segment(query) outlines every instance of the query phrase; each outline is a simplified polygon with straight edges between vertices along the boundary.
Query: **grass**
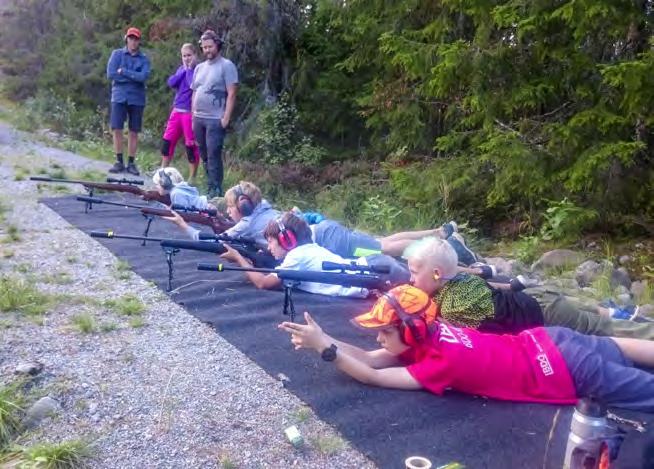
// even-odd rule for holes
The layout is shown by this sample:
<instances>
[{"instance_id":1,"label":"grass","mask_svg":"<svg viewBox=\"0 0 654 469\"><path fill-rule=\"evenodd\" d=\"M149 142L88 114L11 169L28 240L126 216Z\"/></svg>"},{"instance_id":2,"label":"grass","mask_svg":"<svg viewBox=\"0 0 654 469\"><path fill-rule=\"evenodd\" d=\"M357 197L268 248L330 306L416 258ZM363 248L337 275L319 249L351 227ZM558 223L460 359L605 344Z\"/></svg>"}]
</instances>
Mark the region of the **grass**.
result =
<instances>
[{"instance_id":1,"label":"grass","mask_svg":"<svg viewBox=\"0 0 654 469\"><path fill-rule=\"evenodd\" d=\"M4 239L1 241L4 243L9 243L21 241L21 236L20 236L18 227L12 224L9 224L6 229L6 235Z\"/></svg>"},{"instance_id":2,"label":"grass","mask_svg":"<svg viewBox=\"0 0 654 469\"><path fill-rule=\"evenodd\" d=\"M342 438L338 436L326 435L321 435L311 438L310 440L312 444L319 453L326 456L332 455L345 448L345 443Z\"/></svg>"},{"instance_id":3,"label":"grass","mask_svg":"<svg viewBox=\"0 0 654 469\"><path fill-rule=\"evenodd\" d=\"M106 323L101 323L99 327L100 331L106 333L111 332L117 329L118 327L119 326L115 323L111 322L104 322Z\"/></svg>"},{"instance_id":4,"label":"grass","mask_svg":"<svg viewBox=\"0 0 654 469\"><path fill-rule=\"evenodd\" d=\"M218 458L219 467L223 469L235 469L238 467L236 463L227 455L222 456Z\"/></svg>"},{"instance_id":5,"label":"grass","mask_svg":"<svg viewBox=\"0 0 654 469\"><path fill-rule=\"evenodd\" d=\"M5 312L15 312L31 316L38 316L44 313L52 303L54 297L44 294L26 282L22 277L6 276L0 276L0 311Z\"/></svg>"},{"instance_id":6,"label":"grass","mask_svg":"<svg viewBox=\"0 0 654 469\"><path fill-rule=\"evenodd\" d=\"M132 274L130 265L127 261L123 260L118 260L114 266L114 275L116 279L121 280L127 280L131 278Z\"/></svg>"},{"instance_id":7,"label":"grass","mask_svg":"<svg viewBox=\"0 0 654 469\"><path fill-rule=\"evenodd\" d=\"M299 423L303 423L309 420L310 419L312 414L310 408L305 406L303 406L298 408L295 412L293 416L294 420Z\"/></svg>"},{"instance_id":8,"label":"grass","mask_svg":"<svg viewBox=\"0 0 654 469\"><path fill-rule=\"evenodd\" d=\"M24 404L24 396L21 390L21 383L17 382L9 385L0 386L0 450L5 447L18 432L20 429L20 418L22 411L22 407Z\"/></svg>"},{"instance_id":9,"label":"grass","mask_svg":"<svg viewBox=\"0 0 654 469\"><path fill-rule=\"evenodd\" d=\"M6 201L4 199L0 199L0 222L4 222L6 213L9 211L9 208Z\"/></svg>"},{"instance_id":10,"label":"grass","mask_svg":"<svg viewBox=\"0 0 654 469\"><path fill-rule=\"evenodd\" d=\"M22 448L17 451L13 451L0 459L0 466L5 467L19 467L53 469L72 469L85 466L88 459L91 455L91 449L89 444L83 441L77 440L72 440L56 444L45 443L26 448Z\"/></svg>"},{"instance_id":11,"label":"grass","mask_svg":"<svg viewBox=\"0 0 654 469\"><path fill-rule=\"evenodd\" d=\"M132 295L126 295L117 299L107 300L104 302L104 306L119 314L127 316L136 316L142 314L146 309L144 304L136 297Z\"/></svg>"},{"instance_id":12,"label":"grass","mask_svg":"<svg viewBox=\"0 0 654 469\"><path fill-rule=\"evenodd\" d=\"M607 298L613 297L614 292L611 284L610 275L610 271L605 270L602 274L595 279L591 284L591 288L593 288L597 293L597 299L600 300Z\"/></svg>"},{"instance_id":13,"label":"grass","mask_svg":"<svg viewBox=\"0 0 654 469\"><path fill-rule=\"evenodd\" d=\"M28 169L21 166L14 166L14 180L17 181L21 181L26 179L29 174Z\"/></svg>"},{"instance_id":14,"label":"grass","mask_svg":"<svg viewBox=\"0 0 654 469\"><path fill-rule=\"evenodd\" d=\"M66 261L70 264L74 264L78 263L78 258L74 256L68 256L66 259Z\"/></svg>"},{"instance_id":15,"label":"grass","mask_svg":"<svg viewBox=\"0 0 654 469\"><path fill-rule=\"evenodd\" d=\"M97 327L94 317L88 313L79 313L81 314L74 315L71 320L73 325L82 333L88 334L92 333L96 331Z\"/></svg>"},{"instance_id":16,"label":"grass","mask_svg":"<svg viewBox=\"0 0 654 469\"><path fill-rule=\"evenodd\" d=\"M41 278L42 282L50 284L63 285L73 283L73 279L69 273L65 272L58 272L46 275Z\"/></svg>"},{"instance_id":17,"label":"grass","mask_svg":"<svg viewBox=\"0 0 654 469\"><path fill-rule=\"evenodd\" d=\"M132 318L128 321L128 325L133 328L140 328L145 326L146 324L145 320L141 317L137 316Z\"/></svg>"},{"instance_id":18,"label":"grass","mask_svg":"<svg viewBox=\"0 0 654 469\"><path fill-rule=\"evenodd\" d=\"M6 259L9 259L14 257L15 256L15 252L13 250L9 249L6 249L2 251L2 257Z\"/></svg>"}]
</instances>

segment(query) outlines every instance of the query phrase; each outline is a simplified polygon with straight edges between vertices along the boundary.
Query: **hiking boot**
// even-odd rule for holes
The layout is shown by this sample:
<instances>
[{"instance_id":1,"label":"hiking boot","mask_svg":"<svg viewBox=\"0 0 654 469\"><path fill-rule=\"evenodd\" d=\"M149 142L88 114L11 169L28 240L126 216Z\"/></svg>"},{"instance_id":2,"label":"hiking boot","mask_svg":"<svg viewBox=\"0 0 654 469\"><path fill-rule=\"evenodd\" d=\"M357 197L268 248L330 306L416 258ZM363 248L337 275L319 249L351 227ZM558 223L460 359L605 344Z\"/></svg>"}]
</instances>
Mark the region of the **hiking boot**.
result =
<instances>
[{"instance_id":1,"label":"hiking boot","mask_svg":"<svg viewBox=\"0 0 654 469\"><path fill-rule=\"evenodd\" d=\"M522 275L518 275L510 281L511 290L516 291L521 291L527 288L531 288L537 286L538 286L539 282L537 280L526 277Z\"/></svg>"},{"instance_id":2,"label":"hiking boot","mask_svg":"<svg viewBox=\"0 0 654 469\"><path fill-rule=\"evenodd\" d=\"M126 172L136 176L140 176L140 173L135 163L131 162L127 165Z\"/></svg>"},{"instance_id":3,"label":"hiking boot","mask_svg":"<svg viewBox=\"0 0 654 469\"><path fill-rule=\"evenodd\" d=\"M469 267L481 270L479 276L484 279L491 279L497 275L497 268L493 265L487 264L480 262L476 262Z\"/></svg>"},{"instance_id":4,"label":"hiking boot","mask_svg":"<svg viewBox=\"0 0 654 469\"><path fill-rule=\"evenodd\" d=\"M444 235L443 239L446 239L450 237L453 233L458 232L458 226L456 222L454 221L450 221L448 222L443 224L440 229L441 229L442 234Z\"/></svg>"},{"instance_id":5,"label":"hiking boot","mask_svg":"<svg viewBox=\"0 0 654 469\"><path fill-rule=\"evenodd\" d=\"M459 233L455 232L448 239L447 237L447 241L452 247L456 253L458 258L458 262L466 266L469 266L477 261L476 254L466 246L465 242L462 236Z\"/></svg>"},{"instance_id":6,"label":"hiking boot","mask_svg":"<svg viewBox=\"0 0 654 469\"><path fill-rule=\"evenodd\" d=\"M123 162L121 161L116 161L113 166L109 169L108 173L121 173L125 171L125 167Z\"/></svg>"}]
</instances>

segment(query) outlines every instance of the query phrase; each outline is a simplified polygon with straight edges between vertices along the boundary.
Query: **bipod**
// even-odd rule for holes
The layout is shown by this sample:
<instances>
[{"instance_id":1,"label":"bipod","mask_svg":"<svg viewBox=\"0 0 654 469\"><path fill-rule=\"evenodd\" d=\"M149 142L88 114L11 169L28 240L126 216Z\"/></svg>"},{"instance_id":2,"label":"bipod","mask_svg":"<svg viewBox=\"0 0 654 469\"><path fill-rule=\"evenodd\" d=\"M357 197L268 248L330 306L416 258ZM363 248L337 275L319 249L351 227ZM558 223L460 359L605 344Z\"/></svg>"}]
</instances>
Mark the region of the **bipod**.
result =
<instances>
[{"instance_id":1,"label":"bipod","mask_svg":"<svg viewBox=\"0 0 654 469\"><path fill-rule=\"evenodd\" d=\"M92 210L92 202L87 201L86 203L85 201L85 214L87 214L89 210ZM85 186L86 189L89 197L93 197L94 195L94 187L89 187Z\"/></svg>"},{"instance_id":2,"label":"bipod","mask_svg":"<svg viewBox=\"0 0 654 469\"><path fill-rule=\"evenodd\" d=\"M149 230L154 219L154 215L150 215L143 213L142 214L147 221L146 227L143 234L144 237L148 237ZM147 240L143 239L141 246L145 246Z\"/></svg>"},{"instance_id":3,"label":"bipod","mask_svg":"<svg viewBox=\"0 0 654 469\"><path fill-rule=\"evenodd\" d=\"M163 247L164 252L166 256L166 260L168 268L168 286L167 290L169 293L172 289L173 271L173 259L174 255L180 251L178 248Z\"/></svg>"},{"instance_id":4,"label":"bipod","mask_svg":"<svg viewBox=\"0 0 654 469\"><path fill-rule=\"evenodd\" d=\"M301 283L300 282L291 280L285 280L283 283L285 296L284 301L283 314L290 316L290 321L294 323L295 317L295 311L294 304L292 296L292 289Z\"/></svg>"}]
</instances>

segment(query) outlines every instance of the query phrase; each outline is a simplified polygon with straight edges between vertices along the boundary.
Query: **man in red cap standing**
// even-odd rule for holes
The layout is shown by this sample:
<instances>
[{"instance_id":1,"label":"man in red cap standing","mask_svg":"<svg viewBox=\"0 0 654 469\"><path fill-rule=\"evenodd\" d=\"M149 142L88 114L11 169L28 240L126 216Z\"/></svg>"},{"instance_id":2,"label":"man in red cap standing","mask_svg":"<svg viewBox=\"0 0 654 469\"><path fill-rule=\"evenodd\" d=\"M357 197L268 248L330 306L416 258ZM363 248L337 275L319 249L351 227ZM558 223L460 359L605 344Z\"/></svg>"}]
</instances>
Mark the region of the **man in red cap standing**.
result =
<instances>
[{"instance_id":1,"label":"man in red cap standing","mask_svg":"<svg viewBox=\"0 0 654 469\"><path fill-rule=\"evenodd\" d=\"M150 65L148 57L140 51L141 31L134 27L128 28L124 37L125 47L113 51L107 65L107 77L112 82L111 105L111 116L110 120L112 131L116 162L109 172L114 173L126 172L138 176L139 172L135 163L138 135L142 127L142 119L145 101L146 82L150 74ZM128 163L125 167L123 156L123 129L126 118L128 121Z\"/></svg>"}]
</instances>

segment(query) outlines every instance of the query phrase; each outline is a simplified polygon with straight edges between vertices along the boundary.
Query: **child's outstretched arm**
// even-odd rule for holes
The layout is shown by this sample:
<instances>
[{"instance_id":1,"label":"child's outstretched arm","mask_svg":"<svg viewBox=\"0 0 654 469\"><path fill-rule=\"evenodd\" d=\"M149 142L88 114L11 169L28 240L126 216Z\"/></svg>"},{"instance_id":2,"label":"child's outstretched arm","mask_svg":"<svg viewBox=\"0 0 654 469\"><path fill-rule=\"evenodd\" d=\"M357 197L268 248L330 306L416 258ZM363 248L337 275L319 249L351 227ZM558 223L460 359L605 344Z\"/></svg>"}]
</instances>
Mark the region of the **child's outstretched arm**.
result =
<instances>
[{"instance_id":1,"label":"child's outstretched arm","mask_svg":"<svg viewBox=\"0 0 654 469\"><path fill-rule=\"evenodd\" d=\"M333 344L338 347L334 362L339 369L353 378L363 383L382 387L412 390L421 389L421 385L416 381L404 367L394 367L379 369L373 368L358 351L362 350L343 342L334 341L331 337L324 333L320 327L306 311L305 314L306 325L287 322L282 323L277 327L291 334L291 340L297 350L303 348L312 349L319 353L328 348ZM355 356L350 355L352 352Z\"/></svg>"}]
</instances>

